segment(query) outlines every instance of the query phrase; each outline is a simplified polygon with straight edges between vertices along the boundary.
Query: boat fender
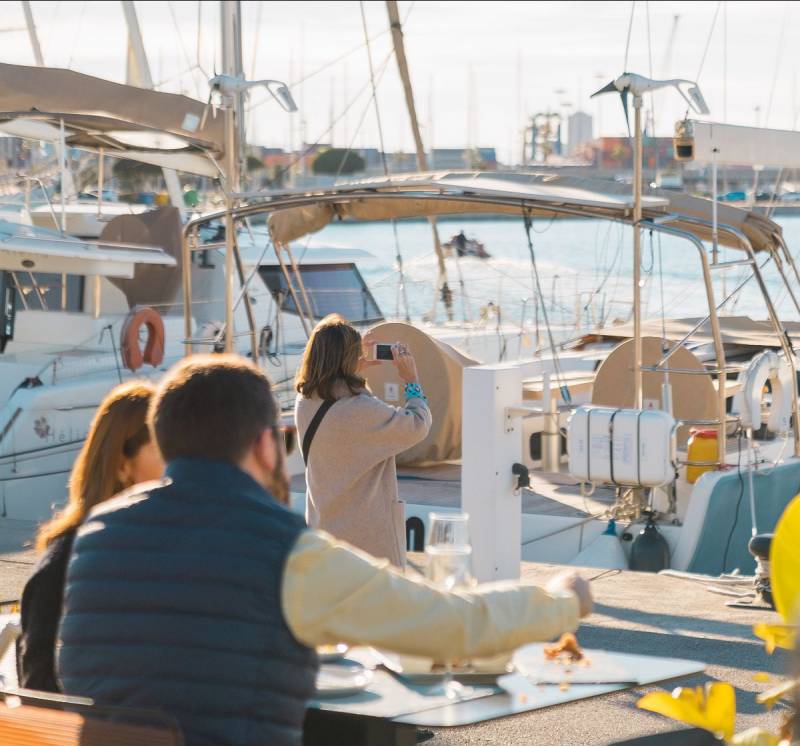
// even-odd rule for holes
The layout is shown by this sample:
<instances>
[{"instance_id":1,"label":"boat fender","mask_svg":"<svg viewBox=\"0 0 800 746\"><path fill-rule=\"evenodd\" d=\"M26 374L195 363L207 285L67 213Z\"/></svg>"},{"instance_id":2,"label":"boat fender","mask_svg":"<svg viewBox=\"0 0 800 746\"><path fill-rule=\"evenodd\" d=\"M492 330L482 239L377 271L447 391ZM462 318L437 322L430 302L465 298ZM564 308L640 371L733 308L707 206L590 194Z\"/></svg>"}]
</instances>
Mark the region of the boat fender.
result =
<instances>
[{"instance_id":1,"label":"boat fender","mask_svg":"<svg viewBox=\"0 0 800 746\"><path fill-rule=\"evenodd\" d=\"M632 543L630 553L630 569L635 571L648 572L657 572L670 567L670 556L669 547L666 540L659 531L653 519L652 513L648 512L646 525L639 533Z\"/></svg>"},{"instance_id":2,"label":"boat fender","mask_svg":"<svg viewBox=\"0 0 800 746\"><path fill-rule=\"evenodd\" d=\"M123 365L131 371L136 371L146 363L154 367L159 366L164 360L165 331L163 321L159 313L150 306L136 306L130 310L123 324L121 332L121 354ZM147 329L147 338L143 351L140 342L140 330L144 325Z\"/></svg>"},{"instance_id":3,"label":"boat fender","mask_svg":"<svg viewBox=\"0 0 800 746\"><path fill-rule=\"evenodd\" d=\"M772 393L772 401L767 422L767 428L774 433L785 433L789 430L792 412L793 378L790 367L785 359L772 351L764 351L752 359L743 376L742 390L736 395L734 402L739 413L743 427L758 430L762 424L761 403L763 390L766 382L770 381Z\"/></svg>"}]
</instances>

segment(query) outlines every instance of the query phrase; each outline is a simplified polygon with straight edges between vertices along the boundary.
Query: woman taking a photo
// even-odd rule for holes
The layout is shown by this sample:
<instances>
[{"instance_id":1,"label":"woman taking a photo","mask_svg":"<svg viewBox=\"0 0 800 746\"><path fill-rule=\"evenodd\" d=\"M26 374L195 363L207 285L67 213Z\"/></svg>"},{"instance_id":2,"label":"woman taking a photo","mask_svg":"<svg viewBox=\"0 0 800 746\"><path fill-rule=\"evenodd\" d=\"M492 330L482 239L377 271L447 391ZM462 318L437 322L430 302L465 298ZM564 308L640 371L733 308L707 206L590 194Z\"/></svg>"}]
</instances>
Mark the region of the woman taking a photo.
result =
<instances>
[{"instance_id":1,"label":"woman taking a photo","mask_svg":"<svg viewBox=\"0 0 800 746\"><path fill-rule=\"evenodd\" d=\"M20 687L58 693L54 661L56 634L61 613L66 570L76 532L92 508L133 485L162 477L164 464L147 427L147 412L155 388L145 380L118 385L102 402L92 422L84 445L73 467L69 482L69 495L66 507L49 522L42 526L37 537L36 546L43 554L23 591L21 606L22 635L19 641L18 660Z\"/></svg>"},{"instance_id":2,"label":"woman taking a photo","mask_svg":"<svg viewBox=\"0 0 800 746\"><path fill-rule=\"evenodd\" d=\"M368 333L364 339L354 327L338 315L331 315L322 320L313 331L305 350L295 383L297 392L295 420L303 457L306 461L306 519L311 528L319 528L377 557L386 558L399 568L405 564L405 535L404 508L398 497L395 456L423 440L431 427L431 413L421 388L413 356L404 345L398 344L392 347L393 362L405 387L405 407L390 406L371 394L361 373L369 365L383 364L369 359L373 341Z\"/></svg>"}]
</instances>

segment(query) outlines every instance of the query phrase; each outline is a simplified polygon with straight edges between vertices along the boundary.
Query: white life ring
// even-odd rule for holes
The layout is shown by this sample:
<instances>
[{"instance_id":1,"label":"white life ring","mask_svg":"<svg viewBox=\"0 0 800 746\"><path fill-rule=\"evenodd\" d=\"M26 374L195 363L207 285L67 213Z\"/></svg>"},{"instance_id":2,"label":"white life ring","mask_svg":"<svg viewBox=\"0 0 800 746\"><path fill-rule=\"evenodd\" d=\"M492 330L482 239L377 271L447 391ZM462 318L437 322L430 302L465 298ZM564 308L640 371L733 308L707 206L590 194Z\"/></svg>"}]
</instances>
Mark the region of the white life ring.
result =
<instances>
[{"instance_id":1,"label":"white life ring","mask_svg":"<svg viewBox=\"0 0 800 746\"><path fill-rule=\"evenodd\" d=\"M734 407L739 414L743 428L759 429L762 425L762 417L761 406L763 389L768 380L771 385L771 405L766 425L769 430L775 433L787 433L790 427L792 412L792 403L795 387L791 368L785 358L772 351L764 351L752 359L746 371L741 375L742 383L741 389L734 398Z\"/></svg>"}]
</instances>

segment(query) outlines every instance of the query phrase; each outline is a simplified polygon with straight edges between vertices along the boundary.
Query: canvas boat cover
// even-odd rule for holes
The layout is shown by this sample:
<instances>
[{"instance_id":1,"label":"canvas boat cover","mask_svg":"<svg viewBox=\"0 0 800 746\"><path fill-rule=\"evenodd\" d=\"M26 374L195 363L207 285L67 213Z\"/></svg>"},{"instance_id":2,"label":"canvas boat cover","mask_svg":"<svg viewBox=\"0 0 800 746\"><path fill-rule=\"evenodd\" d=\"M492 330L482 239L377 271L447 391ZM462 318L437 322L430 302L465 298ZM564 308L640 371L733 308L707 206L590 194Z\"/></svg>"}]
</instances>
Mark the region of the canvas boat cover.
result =
<instances>
[{"instance_id":1,"label":"canvas boat cover","mask_svg":"<svg viewBox=\"0 0 800 746\"><path fill-rule=\"evenodd\" d=\"M283 244L317 231L336 218L364 221L460 214L505 214L550 219L567 216L580 216L631 222L633 210L633 197L629 186L610 181L547 173L458 171L420 173L345 182L326 190L265 195L264 208L274 210L268 221L274 240ZM711 239L712 200L662 190L651 190L642 199L643 219L669 219L669 226L690 232L704 240ZM743 248L735 231L742 231L756 251L774 251L782 241L780 226L765 216L722 204L718 204L719 243L726 247ZM736 230L725 230L726 224Z\"/></svg>"},{"instance_id":2,"label":"canvas boat cover","mask_svg":"<svg viewBox=\"0 0 800 746\"><path fill-rule=\"evenodd\" d=\"M782 346L769 320L755 320L746 316L720 316L719 321L723 344L730 346L739 346L763 349L770 348L778 349ZM664 322L660 319L642 320L642 336L662 338L662 322L665 332L663 336L671 343L680 342L700 322L701 317L694 318L668 319ZM605 339L628 339L633 337L632 322L596 329L581 338L584 343L599 341ZM710 323L707 319L690 338L691 344L714 344ZM800 322L782 321L783 325L789 335L800 337Z\"/></svg>"},{"instance_id":3,"label":"canvas boat cover","mask_svg":"<svg viewBox=\"0 0 800 746\"><path fill-rule=\"evenodd\" d=\"M219 161L223 156L223 119L204 103L184 96L119 84L66 69L0 64L0 129L9 134L58 143L60 136L60 124L63 120L67 145L88 150L103 149L108 154L214 178L220 174L209 156Z\"/></svg>"}]
</instances>

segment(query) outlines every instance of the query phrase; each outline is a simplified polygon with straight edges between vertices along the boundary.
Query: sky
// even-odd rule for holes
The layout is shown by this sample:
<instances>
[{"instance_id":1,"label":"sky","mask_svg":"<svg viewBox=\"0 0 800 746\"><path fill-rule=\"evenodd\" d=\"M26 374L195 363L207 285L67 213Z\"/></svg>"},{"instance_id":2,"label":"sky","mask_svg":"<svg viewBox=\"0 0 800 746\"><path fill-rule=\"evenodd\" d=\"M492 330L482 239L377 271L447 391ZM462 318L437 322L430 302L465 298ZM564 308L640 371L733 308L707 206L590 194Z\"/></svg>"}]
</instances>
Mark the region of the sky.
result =
<instances>
[{"instance_id":1,"label":"sky","mask_svg":"<svg viewBox=\"0 0 800 746\"><path fill-rule=\"evenodd\" d=\"M503 163L519 162L525 118L540 111L586 111L594 116L595 135L625 135L625 123L618 97L588 98L592 92L627 70L654 77L679 77L698 80L714 120L795 130L798 118L797 50L800 46L800 2L671 2L503 2L418 0L399 4L423 140L428 147L494 146ZM251 95L248 123L248 141L273 147L298 147L302 141L357 147L379 147L379 135L370 95L369 68L359 1L243 2L243 59L247 77L280 79L290 84L301 111L290 116L259 91ZM154 80L160 89L207 98L207 79L219 66L218 3L185 1L135 3ZM126 30L120 2L35 2L31 3L46 64L125 82ZM412 137L391 44L384 2L369 0L363 4L376 77L385 148L390 151L413 149ZM18 64L34 64L20 3L5 1L0 19L0 61ZM669 136L686 108L676 91L666 89L645 104L652 109L656 134Z\"/></svg>"}]
</instances>

